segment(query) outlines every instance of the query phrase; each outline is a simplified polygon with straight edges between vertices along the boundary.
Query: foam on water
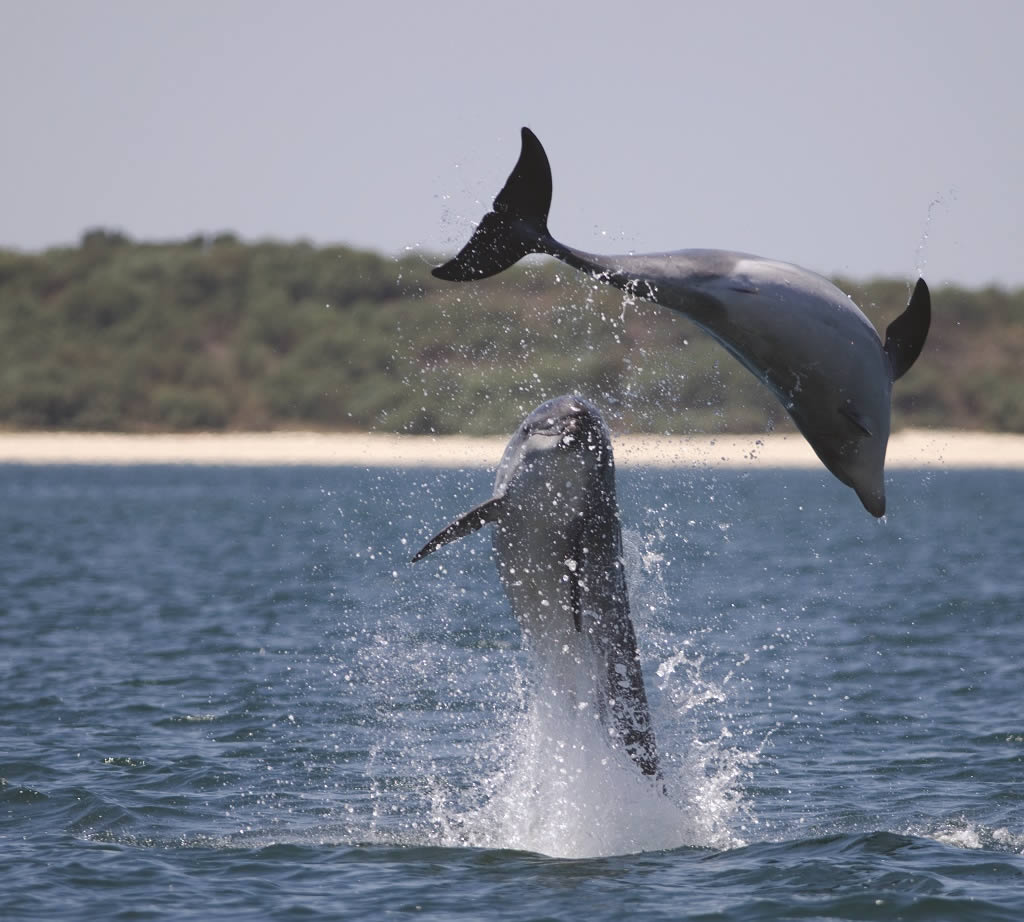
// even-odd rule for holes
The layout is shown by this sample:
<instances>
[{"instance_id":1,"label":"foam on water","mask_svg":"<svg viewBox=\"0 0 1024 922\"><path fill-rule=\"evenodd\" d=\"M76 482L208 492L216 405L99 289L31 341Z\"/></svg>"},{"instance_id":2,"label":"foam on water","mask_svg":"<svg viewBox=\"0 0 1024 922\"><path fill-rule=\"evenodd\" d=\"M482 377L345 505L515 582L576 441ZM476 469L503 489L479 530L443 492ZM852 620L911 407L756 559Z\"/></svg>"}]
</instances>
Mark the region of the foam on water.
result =
<instances>
[{"instance_id":1,"label":"foam on water","mask_svg":"<svg viewBox=\"0 0 1024 922\"><path fill-rule=\"evenodd\" d=\"M1004 851L1024 855L1024 835L1012 832L1006 827L995 828L969 820L965 816L937 823L934 827L922 828L914 826L907 830L907 834L932 839L945 845L963 849L989 849L995 851Z\"/></svg>"}]
</instances>

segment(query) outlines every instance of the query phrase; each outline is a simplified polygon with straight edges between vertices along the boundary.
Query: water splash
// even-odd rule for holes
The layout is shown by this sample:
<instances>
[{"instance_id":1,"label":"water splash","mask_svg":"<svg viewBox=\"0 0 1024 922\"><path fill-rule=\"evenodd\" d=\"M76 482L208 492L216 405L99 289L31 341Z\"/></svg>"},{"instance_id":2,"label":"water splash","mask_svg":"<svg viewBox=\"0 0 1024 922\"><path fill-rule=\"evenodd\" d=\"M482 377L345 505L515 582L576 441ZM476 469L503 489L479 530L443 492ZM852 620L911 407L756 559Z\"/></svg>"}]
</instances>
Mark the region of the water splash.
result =
<instances>
[{"instance_id":1,"label":"water splash","mask_svg":"<svg viewBox=\"0 0 1024 922\"><path fill-rule=\"evenodd\" d=\"M600 722L586 711L569 712L535 700L516 731L513 757L508 767L485 780L483 805L458 817L458 825L448 824L443 844L527 850L561 858L599 857L704 844L689 814L665 794L659 781L642 775L622 752L613 752L607 745Z\"/></svg>"},{"instance_id":2,"label":"water splash","mask_svg":"<svg viewBox=\"0 0 1024 922\"><path fill-rule=\"evenodd\" d=\"M666 714L663 707L653 713L664 777L657 780L643 776L624 752L610 748L605 730L591 708L573 707L538 686L525 712L502 743L506 764L481 780L476 791L480 803L467 810L457 794L437 787L432 821L441 832L439 844L526 850L564 858L600 857L689 846L727 848L745 844L731 830L738 815L747 815L741 788L753 756L732 747L728 732L711 739L678 740L679 712ZM675 699L689 699L688 693L665 695L675 708ZM690 676L680 674L675 681L687 685ZM679 710L687 713L694 706L688 701Z\"/></svg>"},{"instance_id":3,"label":"water splash","mask_svg":"<svg viewBox=\"0 0 1024 922\"><path fill-rule=\"evenodd\" d=\"M946 196L938 196L929 202L924 226L915 255L915 261L916 273L918 277L923 277L927 266L927 250L936 209L940 207L948 212L947 195L949 200L955 202L957 198L957 192L954 188L949 190Z\"/></svg>"},{"instance_id":4,"label":"water splash","mask_svg":"<svg viewBox=\"0 0 1024 922\"><path fill-rule=\"evenodd\" d=\"M593 679L582 665L576 674L546 671L543 662L518 646L519 628L510 618L488 623L468 614L469 634L459 624L458 607L465 604L458 571L432 583L443 611L421 617L401 616L407 635L385 638L379 630L362 655L362 676L378 698L375 736L367 766L367 793L372 809L362 841L525 850L562 858L600 857L683 847L726 848L743 845L735 827L753 820L743 791L757 753L741 747L724 717L727 688L705 675L698 645L662 624L679 622L667 597L662 570L669 565L658 551L658 540L625 534L628 577L640 651L644 662L663 778L643 776L624 750L615 748L599 718ZM443 641L434 633L440 623Z\"/></svg>"}]
</instances>

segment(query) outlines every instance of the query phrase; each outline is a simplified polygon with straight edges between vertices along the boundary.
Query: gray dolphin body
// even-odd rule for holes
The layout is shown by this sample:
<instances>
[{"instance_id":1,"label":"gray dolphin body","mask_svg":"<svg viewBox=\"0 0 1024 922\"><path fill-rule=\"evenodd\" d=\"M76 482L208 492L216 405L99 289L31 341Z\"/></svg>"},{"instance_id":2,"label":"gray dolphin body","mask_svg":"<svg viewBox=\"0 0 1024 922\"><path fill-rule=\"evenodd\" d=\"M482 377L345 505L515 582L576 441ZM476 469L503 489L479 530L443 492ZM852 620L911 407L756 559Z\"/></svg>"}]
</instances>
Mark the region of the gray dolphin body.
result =
<instances>
[{"instance_id":1,"label":"gray dolphin body","mask_svg":"<svg viewBox=\"0 0 1024 922\"><path fill-rule=\"evenodd\" d=\"M492 498L459 518L436 535L412 559L417 562L438 548L491 522L497 526L492 537L500 579L531 650L545 675L563 687L544 691L573 697L573 683L589 670L590 696L610 737L624 748L645 775L658 775L658 758L628 601L610 435L597 409L582 397L564 396L546 402L530 413L507 445L496 476ZM582 699L573 706L586 708L590 702Z\"/></svg>"},{"instance_id":2,"label":"gray dolphin body","mask_svg":"<svg viewBox=\"0 0 1024 922\"><path fill-rule=\"evenodd\" d=\"M531 253L545 253L618 288L686 315L711 335L773 391L828 470L856 492L866 509L877 517L885 513L884 462L890 427L892 383L909 369L922 350L930 323L930 294L923 279L919 279L904 313L888 326L884 346L873 326L847 295L823 277L797 266L738 252L698 249L653 254L600 256L573 249L556 241L546 229L553 182L547 157L535 134L523 127L520 159L466 246L452 260L432 271L437 278L465 282L494 275Z\"/></svg>"}]
</instances>

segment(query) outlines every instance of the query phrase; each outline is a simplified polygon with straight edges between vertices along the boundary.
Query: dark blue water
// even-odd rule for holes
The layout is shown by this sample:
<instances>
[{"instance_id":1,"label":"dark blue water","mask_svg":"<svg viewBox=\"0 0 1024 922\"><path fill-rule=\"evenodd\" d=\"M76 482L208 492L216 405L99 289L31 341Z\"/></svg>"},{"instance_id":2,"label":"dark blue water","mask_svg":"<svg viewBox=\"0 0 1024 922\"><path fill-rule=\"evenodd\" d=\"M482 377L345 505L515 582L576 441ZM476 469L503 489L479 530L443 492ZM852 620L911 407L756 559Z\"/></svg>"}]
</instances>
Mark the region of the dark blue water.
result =
<instances>
[{"instance_id":1,"label":"dark blue water","mask_svg":"<svg viewBox=\"0 0 1024 922\"><path fill-rule=\"evenodd\" d=\"M1024 474L1003 472L897 472L889 478L889 520L876 524L825 472L619 472L634 613L665 770L666 797L538 719L518 630L502 597L485 535L472 536L411 567L406 559L438 527L490 494L488 473L330 469L40 468L0 467L0 914L4 919L367 918L620 919L1020 919L1024 907Z\"/></svg>"}]
</instances>

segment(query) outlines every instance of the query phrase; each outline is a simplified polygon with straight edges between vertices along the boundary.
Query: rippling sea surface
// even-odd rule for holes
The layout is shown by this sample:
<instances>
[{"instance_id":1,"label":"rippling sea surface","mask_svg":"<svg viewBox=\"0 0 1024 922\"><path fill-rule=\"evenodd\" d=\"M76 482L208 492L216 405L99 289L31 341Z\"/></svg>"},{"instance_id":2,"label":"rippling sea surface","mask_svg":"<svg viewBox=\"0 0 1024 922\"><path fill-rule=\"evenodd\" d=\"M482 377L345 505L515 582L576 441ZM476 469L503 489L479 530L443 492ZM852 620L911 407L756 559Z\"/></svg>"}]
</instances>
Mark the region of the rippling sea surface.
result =
<instances>
[{"instance_id":1,"label":"rippling sea surface","mask_svg":"<svg viewBox=\"0 0 1024 922\"><path fill-rule=\"evenodd\" d=\"M1024 900L1024 474L980 471L897 472L889 477L889 516L879 524L826 472L619 471L633 612L665 774L664 794L567 727L545 724L520 636L498 582L486 533L473 535L412 566L410 554L446 522L491 495L488 472L424 470L4 467L0 469L0 910L3 919L330 919L391 917L521 919L1021 919Z\"/></svg>"}]
</instances>

